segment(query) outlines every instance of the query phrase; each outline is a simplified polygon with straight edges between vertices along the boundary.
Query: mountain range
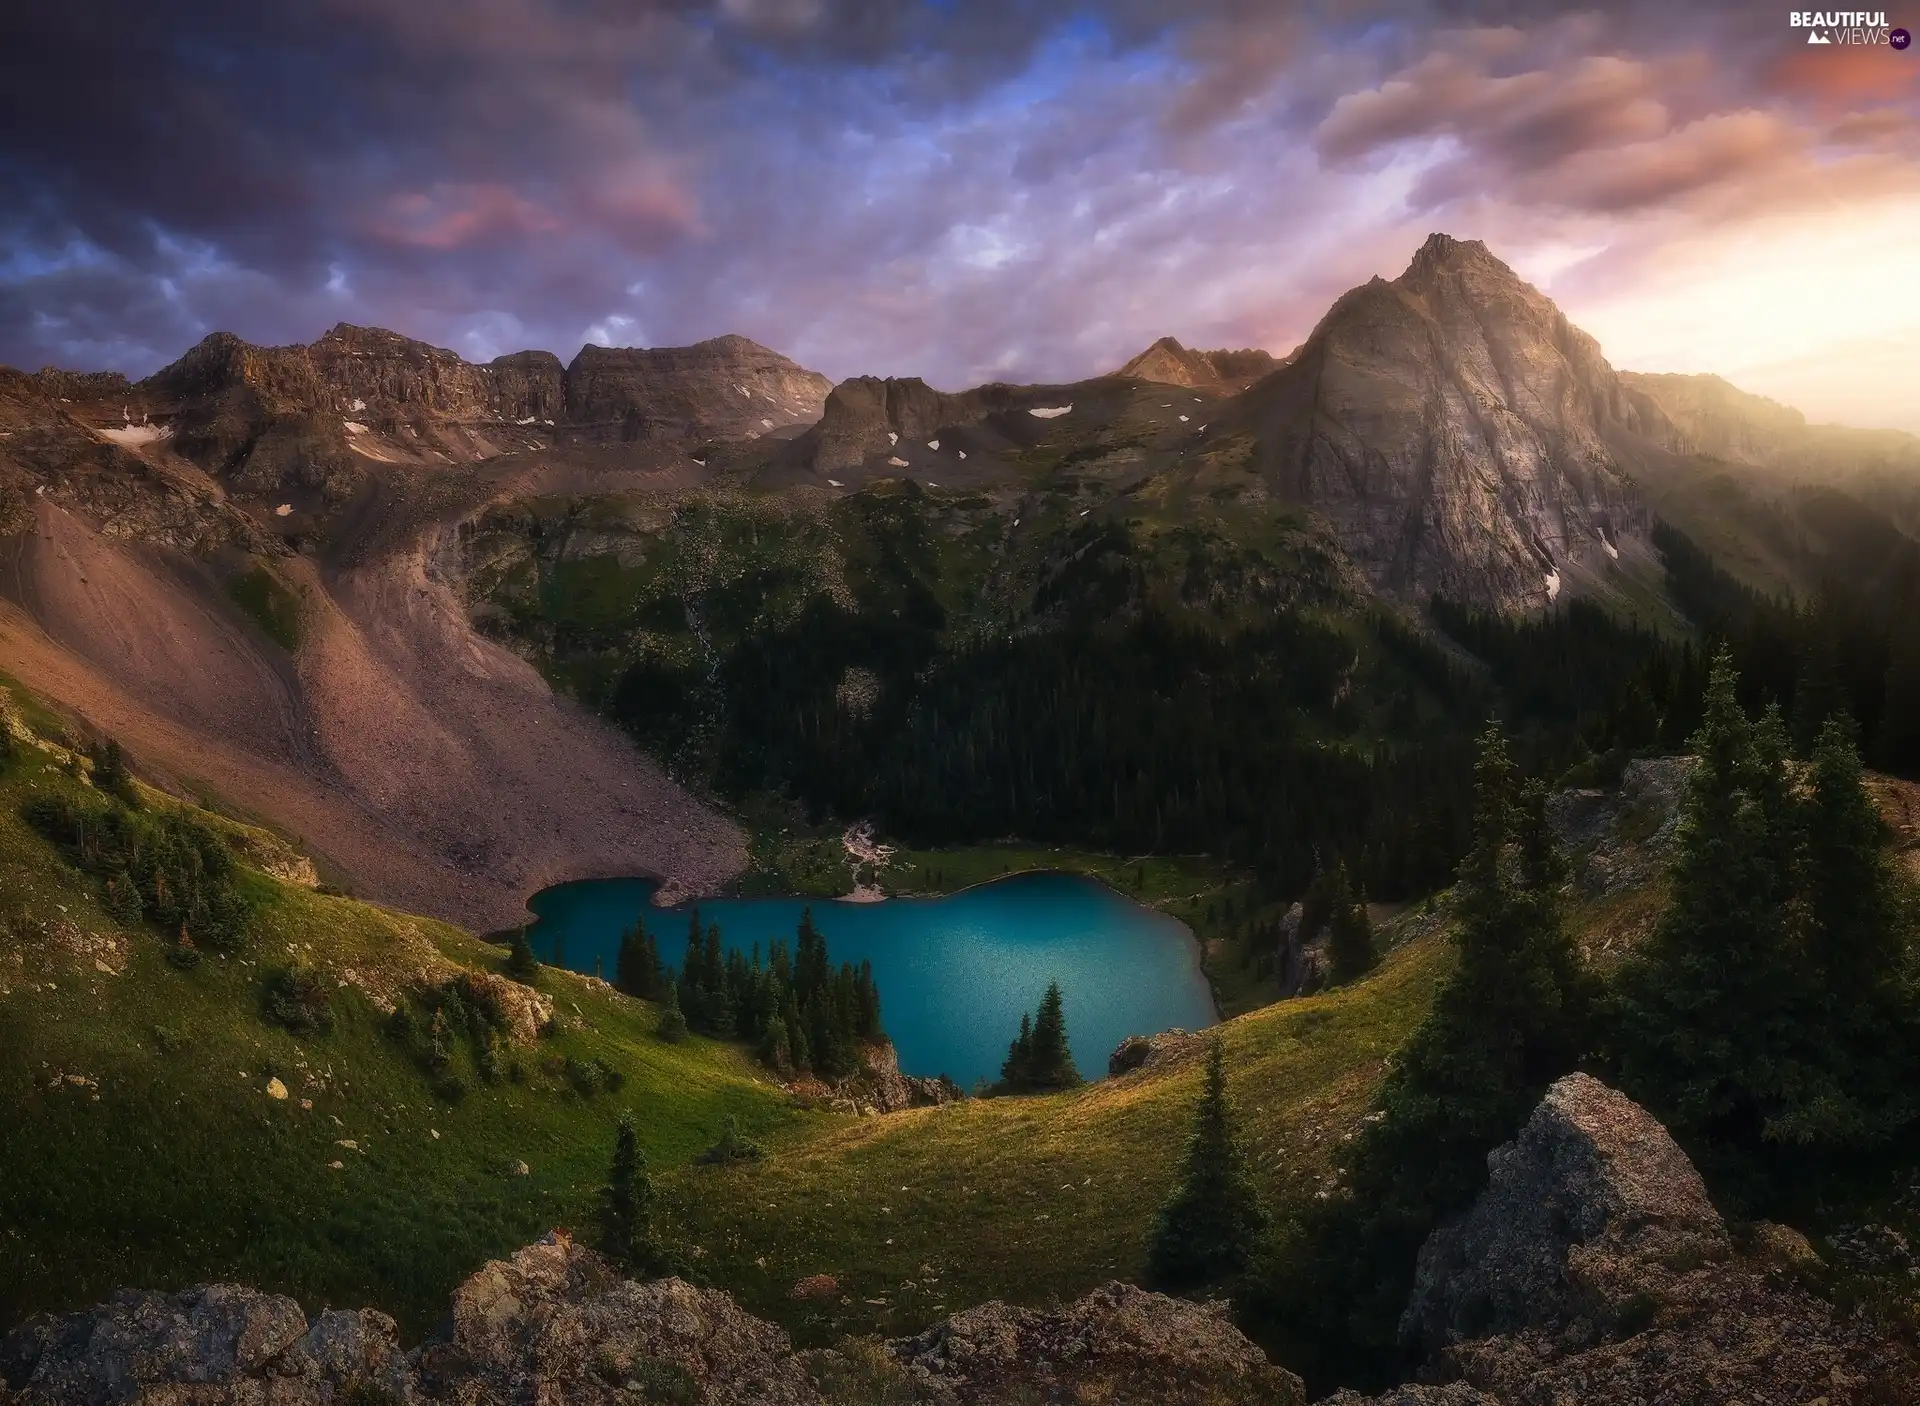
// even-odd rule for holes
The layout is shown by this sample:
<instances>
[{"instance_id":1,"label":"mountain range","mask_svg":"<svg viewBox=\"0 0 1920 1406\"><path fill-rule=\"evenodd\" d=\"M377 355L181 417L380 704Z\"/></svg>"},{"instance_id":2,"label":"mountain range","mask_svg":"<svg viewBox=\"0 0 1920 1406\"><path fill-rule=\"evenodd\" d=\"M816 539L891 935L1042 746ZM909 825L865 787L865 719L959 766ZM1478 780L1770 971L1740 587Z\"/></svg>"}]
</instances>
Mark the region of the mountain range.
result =
<instances>
[{"instance_id":1,"label":"mountain range","mask_svg":"<svg viewBox=\"0 0 1920 1406\"><path fill-rule=\"evenodd\" d=\"M621 615L620 649L649 638L711 662L729 647L719 598L722 537L669 560L661 545L714 504L735 504L792 525L835 504L910 488L940 513L975 621L1043 620L1099 555L1088 532L1147 532L1166 545L1203 540L1230 547L1232 589L1214 583L1215 609L1270 610L1279 601L1378 602L1412 620L1432 598L1519 615L1582 596L1652 620L1668 613L1649 533L1711 478L1731 473L1756 490L1797 477L1854 482L1920 467L1920 440L1825 426L1710 377L1617 373L1594 341L1480 243L1432 235L1399 277L1353 288L1292 353L1192 351L1165 337L1110 374L1062 385L987 385L949 394L911 378L829 379L738 335L675 348L516 352L482 364L384 330L339 325L308 346L264 348L218 332L139 382L109 372L0 372L0 665L96 727L124 737L158 774L276 821L370 895L485 929L516 920L525 891L572 876L644 870L699 892L741 867L745 841L732 824L590 714L592 686L564 672L605 582L678 581L671 631ZM830 533L779 568L837 600L840 540Z\"/></svg>"}]
</instances>

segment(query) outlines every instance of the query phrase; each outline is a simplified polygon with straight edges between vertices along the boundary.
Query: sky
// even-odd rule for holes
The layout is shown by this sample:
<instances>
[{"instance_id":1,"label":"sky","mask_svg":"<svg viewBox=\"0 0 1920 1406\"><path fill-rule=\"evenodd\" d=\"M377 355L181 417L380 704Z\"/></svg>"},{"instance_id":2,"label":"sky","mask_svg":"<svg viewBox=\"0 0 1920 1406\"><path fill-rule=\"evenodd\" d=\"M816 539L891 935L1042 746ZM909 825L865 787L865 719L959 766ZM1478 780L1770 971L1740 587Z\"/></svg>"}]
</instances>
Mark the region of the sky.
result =
<instances>
[{"instance_id":1,"label":"sky","mask_svg":"<svg viewBox=\"0 0 1920 1406\"><path fill-rule=\"evenodd\" d=\"M0 10L0 363L151 372L215 329L271 344L311 340L338 321L385 326L480 359L527 347L676 345L737 331L831 375L918 375L947 390L991 380L1063 381L1112 369L1162 334L1199 346L1293 348L1346 287L1399 272L1430 230L1479 239L1552 296L1625 369L1713 372L1828 421L1920 429L1920 46L1810 45L1786 9L1729 0L1627 0L1600 8L1442 0L1082 0L66 0ZM1920 0L1886 21L1920 31Z\"/></svg>"}]
</instances>

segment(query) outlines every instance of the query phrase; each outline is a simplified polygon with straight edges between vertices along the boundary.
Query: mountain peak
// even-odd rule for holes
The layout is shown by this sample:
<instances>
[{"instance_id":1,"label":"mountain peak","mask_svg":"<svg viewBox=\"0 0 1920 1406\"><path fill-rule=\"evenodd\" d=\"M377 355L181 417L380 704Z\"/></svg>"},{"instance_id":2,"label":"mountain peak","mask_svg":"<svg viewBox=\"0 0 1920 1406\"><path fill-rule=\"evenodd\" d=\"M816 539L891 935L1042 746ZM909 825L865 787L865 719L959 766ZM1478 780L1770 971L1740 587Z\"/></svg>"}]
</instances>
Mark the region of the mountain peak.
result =
<instances>
[{"instance_id":1,"label":"mountain peak","mask_svg":"<svg viewBox=\"0 0 1920 1406\"><path fill-rule=\"evenodd\" d=\"M1240 390L1281 364L1262 349L1197 351L1188 348L1172 336L1162 336L1115 372L1115 376L1191 388Z\"/></svg>"}]
</instances>

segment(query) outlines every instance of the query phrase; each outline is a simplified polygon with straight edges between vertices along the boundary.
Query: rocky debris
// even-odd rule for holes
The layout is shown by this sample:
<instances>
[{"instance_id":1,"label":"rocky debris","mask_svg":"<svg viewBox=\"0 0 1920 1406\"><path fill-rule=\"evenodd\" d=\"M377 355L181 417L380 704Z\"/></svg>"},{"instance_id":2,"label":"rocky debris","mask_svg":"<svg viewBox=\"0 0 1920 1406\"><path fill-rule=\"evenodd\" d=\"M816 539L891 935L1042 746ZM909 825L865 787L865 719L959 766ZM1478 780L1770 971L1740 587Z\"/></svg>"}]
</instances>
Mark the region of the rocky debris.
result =
<instances>
[{"instance_id":1,"label":"rocky debris","mask_svg":"<svg viewBox=\"0 0 1920 1406\"><path fill-rule=\"evenodd\" d=\"M1209 391L1240 392L1285 363L1262 349L1200 351L1184 347L1175 337L1162 337L1115 372L1115 376Z\"/></svg>"},{"instance_id":2,"label":"rocky debris","mask_svg":"<svg viewBox=\"0 0 1920 1406\"><path fill-rule=\"evenodd\" d=\"M1205 1048L1207 1037L1202 1033L1175 1028L1149 1036L1134 1035L1125 1038L1109 1057L1108 1072L1111 1078L1137 1072L1157 1072L1194 1058Z\"/></svg>"},{"instance_id":3,"label":"rocky debris","mask_svg":"<svg viewBox=\"0 0 1920 1406\"><path fill-rule=\"evenodd\" d=\"M796 1282L789 1291L789 1297L798 1300L821 1300L837 1298L842 1290L835 1276L824 1274L815 1274L804 1277Z\"/></svg>"},{"instance_id":4,"label":"rocky debris","mask_svg":"<svg viewBox=\"0 0 1920 1406\"><path fill-rule=\"evenodd\" d=\"M1463 1219L1432 1234L1421 1251L1413 1294L1401 1320L1401 1338L1432 1350L1470 1338L1552 1324L1582 1342L1606 1337L1646 1294L1659 1292L1672 1265L1724 1261L1731 1253L1729 1238L1696 1170L1660 1124L1629 1099L1587 1075L1573 1074L1554 1083L1516 1140L1489 1154L1489 1185Z\"/></svg>"},{"instance_id":5,"label":"rocky debris","mask_svg":"<svg viewBox=\"0 0 1920 1406\"><path fill-rule=\"evenodd\" d=\"M489 1263L459 1287L439 1333L410 1353L400 1352L392 1320L372 1311L325 1313L309 1324L293 1300L222 1284L170 1296L124 1292L103 1306L62 1318L37 1316L0 1340L0 1401L19 1406L360 1406L370 1402L511 1406L537 1401L582 1406L660 1400L711 1406L822 1406L884 1399L859 1385L881 1382L895 1406L998 1406L1017 1401L1292 1406L1305 1400L1298 1379L1274 1366L1232 1326L1225 1305L1198 1305L1115 1283L1050 1312L991 1303L958 1315L916 1337L795 1354L785 1332L742 1311L731 1296L668 1278L642 1283L622 1279L606 1261L558 1231L507 1259ZM817 1274L795 1284L795 1298L834 1298L840 1285Z\"/></svg>"},{"instance_id":6,"label":"rocky debris","mask_svg":"<svg viewBox=\"0 0 1920 1406\"><path fill-rule=\"evenodd\" d=\"M1575 886L1585 897L1604 898L1646 884L1662 872L1671 856L1687 780L1696 762L1690 755L1630 760L1617 790L1579 789L1557 792L1548 800L1548 819L1559 841L1572 855Z\"/></svg>"},{"instance_id":7,"label":"rocky debris","mask_svg":"<svg viewBox=\"0 0 1920 1406\"><path fill-rule=\"evenodd\" d=\"M1232 1326L1226 1304L1195 1304L1115 1281L1060 1309L1041 1311L992 1302L957 1315L918 1336L889 1343L890 1352L905 1366L916 1389L933 1402L1094 1401L1172 1406L1247 1402L1289 1406L1306 1401L1300 1379L1269 1363L1261 1352Z\"/></svg>"},{"instance_id":8,"label":"rocky debris","mask_svg":"<svg viewBox=\"0 0 1920 1406\"><path fill-rule=\"evenodd\" d=\"M490 1263L457 1289L443 1335L421 1347L414 1357L420 1391L431 1397L473 1406L561 1400L575 1406L622 1401L636 1388L643 1398L722 1403L812 1403L818 1398L792 1354L786 1333L743 1312L729 1294L695 1288L674 1277L641 1284L622 1279L599 1257L558 1232L504 1261Z\"/></svg>"},{"instance_id":9,"label":"rocky debris","mask_svg":"<svg viewBox=\"0 0 1920 1406\"><path fill-rule=\"evenodd\" d=\"M170 1406L272 1403L321 1406L346 1399L353 1389L372 1385L398 1394L406 1377L393 1320L373 1311L327 1313L310 1324L294 1300L231 1285L211 1285L171 1295L122 1291L106 1304L63 1318L36 1316L0 1340L0 1379L26 1403L70 1403L74 1406L114 1406L136 1402Z\"/></svg>"},{"instance_id":10,"label":"rocky debris","mask_svg":"<svg viewBox=\"0 0 1920 1406\"><path fill-rule=\"evenodd\" d=\"M555 1019L552 999L541 991L495 973L467 971L457 978L464 997L488 1014L510 1043L522 1046L534 1044Z\"/></svg>"},{"instance_id":11,"label":"rocky debris","mask_svg":"<svg viewBox=\"0 0 1920 1406\"><path fill-rule=\"evenodd\" d=\"M890 1040L862 1046L863 1070L834 1083L827 1095L831 1106L848 1112L865 1113L890 1113L913 1107L938 1106L964 1098L964 1092L951 1080L943 1076L935 1078L903 1075L899 1070L897 1052Z\"/></svg>"},{"instance_id":12,"label":"rocky debris","mask_svg":"<svg viewBox=\"0 0 1920 1406\"><path fill-rule=\"evenodd\" d=\"M1538 1403L1744 1403L1754 1406L1920 1402L1920 1358L1865 1316L1839 1312L1807 1287L1821 1276L1817 1257L1802 1236L1783 1226L1753 1225L1730 1236L1690 1162L1651 1115L1596 1080L1578 1073L1556 1082L1517 1139L1489 1155L1489 1185L1464 1218L1429 1237L1402 1325L1403 1337L1428 1353L1419 1382L1371 1399L1370 1406L1528 1406ZM1340 1393L1340 1406L1364 1406L1357 1394Z\"/></svg>"},{"instance_id":13,"label":"rocky debris","mask_svg":"<svg viewBox=\"0 0 1920 1406\"><path fill-rule=\"evenodd\" d=\"M810 424L820 419L831 381L746 338L728 335L686 347L637 349L584 346L566 370L566 420L602 437L630 441L646 438L731 439L754 438L781 427Z\"/></svg>"},{"instance_id":14,"label":"rocky debris","mask_svg":"<svg viewBox=\"0 0 1920 1406\"><path fill-rule=\"evenodd\" d=\"M1341 296L1288 365L1256 384L1216 421L1216 431L1249 433L1257 441L1256 466L1277 494L1310 503L1330 520L1343 544L1378 590L1422 603L1433 594L1498 610L1542 609L1573 579L1599 583L1628 538L1643 539L1651 519L1623 469L1679 451L1679 432L1645 397L1628 393L1593 341L1480 243L1435 234L1394 282L1378 278Z\"/></svg>"}]
</instances>

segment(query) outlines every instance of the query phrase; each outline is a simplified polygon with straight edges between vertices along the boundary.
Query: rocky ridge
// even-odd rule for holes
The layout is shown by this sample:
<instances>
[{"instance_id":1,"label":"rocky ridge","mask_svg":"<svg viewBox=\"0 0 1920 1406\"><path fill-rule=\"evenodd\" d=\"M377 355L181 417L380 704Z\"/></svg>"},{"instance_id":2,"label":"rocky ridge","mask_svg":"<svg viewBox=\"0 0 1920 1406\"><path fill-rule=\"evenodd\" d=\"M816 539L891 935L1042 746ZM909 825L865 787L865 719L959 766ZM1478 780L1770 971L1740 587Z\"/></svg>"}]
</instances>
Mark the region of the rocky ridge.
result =
<instances>
[{"instance_id":1,"label":"rocky ridge","mask_svg":"<svg viewBox=\"0 0 1920 1406\"><path fill-rule=\"evenodd\" d=\"M556 1232L505 1260L489 1263L458 1288L440 1332L411 1352L402 1352L393 1320L373 1311L323 1313L310 1323L293 1300L231 1285L213 1285L169 1295L125 1291L100 1307L63 1317L36 1316L0 1340L0 1399L17 1406L328 1406L338 1403L449 1401L471 1406L563 1401L572 1406L667 1400L709 1406L817 1406L870 1401L947 1406L1041 1400L1296 1406L1305 1399L1298 1379L1272 1365L1230 1323L1223 1311L1111 1283L1060 1309L1041 1311L990 1303L960 1314L915 1337L796 1354L783 1330L744 1313L730 1295L669 1278L640 1284L623 1278L602 1258Z\"/></svg>"},{"instance_id":2,"label":"rocky ridge","mask_svg":"<svg viewBox=\"0 0 1920 1406\"><path fill-rule=\"evenodd\" d=\"M1203 351L1187 348L1171 336L1160 338L1113 374L1118 378L1130 378L1194 389L1241 391L1286 363L1262 349L1218 350Z\"/></svg>"},{"instance_id":3,"label":"rocky ridge","mask_svg":"<svg viewBox=\"0 0 1920 1406\"><path fill-rule=\"evenodd\" d=\"M1510 612L1549 606L1574 580L1600 581L1623 554L1638 551L1651 519L1628 477L1636 463L1681 451L1682 439L1670 421L1644 397L1629 393L1592 338L1572 326L1554 304L1478 243L1435 234L1424 244L1398 280L1376 279L1342 296L1286 366L1251 388L1222 419L1231 430L1253 436L1259 469L1279 491L1328 515L1350 553L1380 590L1419 602L1434 594Z\"/></svg>"},{"instance_id":4,"label":"rocky ridge","mask_svg":"<svg viewBox=\"0 0 1920 1406\"><path fill-rule=\"evenodd\" d=\"M1877 1326L1818 1297L1818 1257L1799 1233L1776 1225L1729 1228L1712 1205L1697 1172L1660 1124L1636 1104L1589 1076L1575 1073L1554 1084L1516 1140L1489 1154L1489 1184L1466 1215L1428 1237L1400 1329L1404 1342L1426 1354L1418 1382L1372 1399L1372 1406L1520 1406L1535 1403L1795 1403L1911 1403L1920 1399L1920 1358ZM1344 1391L1332 1399L1344 1406L1362 1406L1362 1397Z\"/></svg>"}]
</instances>

